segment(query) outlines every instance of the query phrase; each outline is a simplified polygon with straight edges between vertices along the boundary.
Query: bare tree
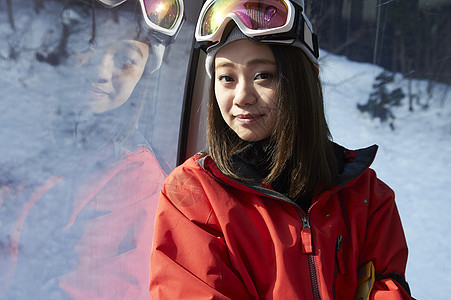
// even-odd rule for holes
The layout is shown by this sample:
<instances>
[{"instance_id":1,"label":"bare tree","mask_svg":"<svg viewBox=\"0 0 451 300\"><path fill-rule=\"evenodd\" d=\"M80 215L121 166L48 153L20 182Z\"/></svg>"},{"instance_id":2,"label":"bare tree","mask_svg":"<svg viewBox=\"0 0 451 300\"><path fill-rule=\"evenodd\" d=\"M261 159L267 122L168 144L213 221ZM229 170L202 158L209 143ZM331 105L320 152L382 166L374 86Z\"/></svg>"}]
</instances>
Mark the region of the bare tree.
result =
<instances>
[{"instance_id":1,"label":"bare tree","mask_svg":"<svg viewBox=\"0 0 451 300\"><path fill-rule=\"evenodd\" d=\"M43 8L44 8L43 0L35 0L34 3L34 9L36 13L39 13L40 9Z\"/></svg>"},{"instance_id":2,"label":"bare tree","mask_svg":"<svg viewBox=\"0 0 451 300\"><path fill-rule=\"evenodd\" d=\"M6 0L6 2L8 14L9 23L10 23L12 29L15 30L14 20L12 11L12 7L11 0Z\"/></svg>"}]
</instances>

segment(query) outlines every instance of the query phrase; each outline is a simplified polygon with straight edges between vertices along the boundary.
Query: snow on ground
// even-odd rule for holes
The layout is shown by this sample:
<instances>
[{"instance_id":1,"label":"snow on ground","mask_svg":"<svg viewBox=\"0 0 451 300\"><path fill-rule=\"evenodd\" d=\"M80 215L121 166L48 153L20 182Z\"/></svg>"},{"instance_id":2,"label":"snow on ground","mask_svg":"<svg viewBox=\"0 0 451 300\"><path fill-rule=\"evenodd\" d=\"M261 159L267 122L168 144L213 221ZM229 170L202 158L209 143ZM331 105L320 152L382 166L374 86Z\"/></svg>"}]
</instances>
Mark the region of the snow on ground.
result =
<instances>
[{"instance_id":1,"label":"snow on ground","mask_svg":"<svg viewBox=\"0 0 451 300\"><path fill-rule=\"evenodd\" d=\"M409 248L409 257L406 275L414 297L418 299L447 299L451 291L451 269L449 265L451 261L451 243L449 231L451 220L448 215L451 211L451 98L446 92L449 86L437 84L434 89L429 109L423 110L416 105L414 112L408 112L407 97L403 101L403 105L393 111L396 117L394 131L386 124L382 123L377 119L371 120L368 115L362 114L356 107L357 103L366 103L372 88L373 80L383 69L370 64L350 62L344 58L322 52L322 66L321 77L323 82L326 110L332 134L335 141L349 148L362 148L376 143L380 147L373 167L381 179L394 189ZM425 81L415 80L413 84L414 92L420 96L420 100L423 104L428 98ZM407 94L407 81L397 76L395 84Z\"/></svg>"}]
</instances>

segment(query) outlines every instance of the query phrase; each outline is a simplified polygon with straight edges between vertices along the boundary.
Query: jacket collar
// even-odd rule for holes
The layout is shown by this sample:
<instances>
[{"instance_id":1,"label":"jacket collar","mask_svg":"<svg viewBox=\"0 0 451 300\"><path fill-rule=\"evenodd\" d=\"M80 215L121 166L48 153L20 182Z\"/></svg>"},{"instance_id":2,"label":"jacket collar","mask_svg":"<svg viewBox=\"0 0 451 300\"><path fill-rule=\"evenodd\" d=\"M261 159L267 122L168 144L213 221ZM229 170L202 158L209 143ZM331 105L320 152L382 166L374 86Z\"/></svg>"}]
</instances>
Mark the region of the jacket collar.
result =
<instances>
[{"instance_id":1,"label":"jacket collar","mask_svg":"<svg viewBox=\"0 0 451 300\"><path fill-rule=\"evenodd\" d=\"M361 149L357 150L349 150L339 145L335 144L336 149L338 147L342 149L343 157L337 157L337 160L343 160L343 167L341 172L337 176L335 180L335 185L343 187L344 186L354 179L360 176L364 171L368 169L374 160L378 147L377 145L373 145L366 148Z\"/></svg>"},{"instance_id":2,"label":"jacket collar","mask_svg":"<svg viewBox=\"0 0 451 300\"><path fill-rule=\"evenodd\" d=\"M377 145L373 145L366 148L355 150L349 150L339 145L334 143L335 151L337 157L337 161L342 165L341 171L337 176L335 180L335 187L344 187L359 176L368 169L374 160L378 147ZM270 189L263 187L257 180L247 183L240 182L228 177L221 172L210 156L206 155L198 158L199 165L217 180L242 190L246 190L250 192L255 191L271 197L282 199L289 202L295 203L294 201L282 194ZM250 170L250 173L257 173L254 171Z\"/></svg>"}]
</instances>

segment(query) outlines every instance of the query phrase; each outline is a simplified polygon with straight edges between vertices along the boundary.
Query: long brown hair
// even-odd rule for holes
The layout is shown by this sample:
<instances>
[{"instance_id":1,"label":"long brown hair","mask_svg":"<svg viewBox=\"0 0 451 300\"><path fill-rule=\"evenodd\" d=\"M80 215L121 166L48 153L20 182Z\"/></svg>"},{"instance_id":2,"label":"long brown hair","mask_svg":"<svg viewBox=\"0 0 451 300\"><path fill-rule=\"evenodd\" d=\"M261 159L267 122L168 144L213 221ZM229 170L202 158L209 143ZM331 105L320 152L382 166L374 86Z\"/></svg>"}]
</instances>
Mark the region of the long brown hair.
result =
<instances>
[{"instance_id":1,"label":"long brown hair","mask_svg":"<svg viewBox=\"0 0 451 300\"><path fill-rule=\"evenodd\" d=\"M270 139L272 147L271 164L269 175L265 179L269 184L273 183L286 167L291 170L289 179L290 183L287 195L293 199L311 197L316 193L331 186L337 171L337 166L330 133L325 116L321 83L317 74L317 68L310 61L300 48L275 44L270 46L277 64L276 88L278 116L274 131ZM223 173L235 179L247 181L239 176L233 169L232 157L235 152L248 143L241 140L229 127L222 118L214 91L214 75L213 73L210 89L210 97L208 107L207 135L208 147L207 153L211 156Z\"/></svg>"}]
</instances>

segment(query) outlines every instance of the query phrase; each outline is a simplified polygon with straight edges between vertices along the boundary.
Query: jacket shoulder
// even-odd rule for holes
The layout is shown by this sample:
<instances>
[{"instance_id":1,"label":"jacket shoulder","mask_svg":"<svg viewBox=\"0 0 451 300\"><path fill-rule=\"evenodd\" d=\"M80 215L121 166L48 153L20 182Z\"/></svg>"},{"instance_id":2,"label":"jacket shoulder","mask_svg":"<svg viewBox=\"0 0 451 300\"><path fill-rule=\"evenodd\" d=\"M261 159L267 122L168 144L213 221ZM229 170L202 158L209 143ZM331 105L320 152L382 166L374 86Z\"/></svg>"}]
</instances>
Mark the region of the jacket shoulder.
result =
<instances>
[{"instance_id":1,"label":"jacket shoulder","mask_svg":"<svg viewBox=\"0 0 451 300\"><path fill-rule=\"evenodd\" d=\"M212 195L219 195L221 190L217 183L199 164L200 155L196 155L186 160L184 163L174 169L165 180L161 193L160 202L171 203L170 207L174 207L186 217L192 221L205 224L210 218L213 210L211 202L213 198Z\"/></svg>"},{"instance_id":2,"label":"jacket shoulder","mask_svg":"<svg viewBox=\"0 0 451 300\"><path fill-rule=\"evenodd\" d=\"M207 179L208 175L202 168L199 164L197 160L201 157L196 155L189 158L182 164L178 166L169 174L164 183L164 190L169 191L183 190L193 192L200 192Z\"/></svg>"}]
</instances>

